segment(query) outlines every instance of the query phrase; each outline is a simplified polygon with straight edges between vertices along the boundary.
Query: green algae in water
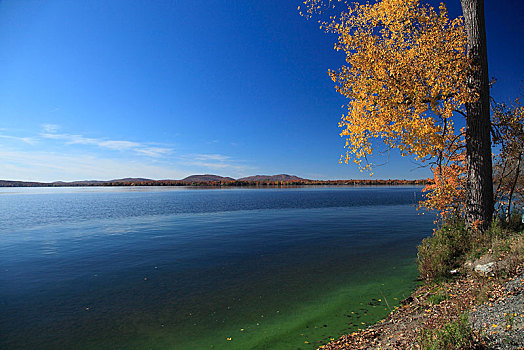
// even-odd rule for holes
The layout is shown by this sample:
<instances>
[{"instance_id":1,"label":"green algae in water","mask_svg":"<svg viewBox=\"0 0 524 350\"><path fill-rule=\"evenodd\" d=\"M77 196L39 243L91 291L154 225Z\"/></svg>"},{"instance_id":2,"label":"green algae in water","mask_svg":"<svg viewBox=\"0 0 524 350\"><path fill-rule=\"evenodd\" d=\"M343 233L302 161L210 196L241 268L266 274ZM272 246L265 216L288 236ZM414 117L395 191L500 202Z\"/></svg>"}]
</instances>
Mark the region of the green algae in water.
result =
<instances>
[{"instance_id":1,"label":"green algae in water","mask_svg":"<svg viewBox=\"0 0 524 350\"><path fill-rule=\"evenodd\" d=\"M413 261L409 260L395 269L388 269L362 280L356 280L352 283L332 290L318 290L316 294L311 292L307 299L302 301L298 300L291 307L271 311L247 321L245 315L241 313L231 317L229 326L218 331L210 332L186 339L177 338L163 349L314 349L344 334L368 327L389 314L392 308L399 304L399 301L409 296L416 284L415 280L417 273Z\"/></svg>"},{"instance_id":2,"label":"green algae in water","mask_svg":"<svg viewBox=\"0 0 524 350\"><path fill-rule=\"evenodd\" d=\"M80 343L68 342L66 333L55 345L69 344L78 349L153 349L157 350L200 349L314 349L344 334L365 328L386 316L401 300L409 295L416 284L417 271L412 258L404 258L385 265L373 264L367 268L367 275L355 272L349 276L330 276L326 285L304 284L294 297L274 293L248 296L233 303L224 303L224 299L237 294L225 293L218 295L200 309L194 307L192 312L179 316L171 314L167 306L165 313L145 315L138 310L134 316L128 314L110 324L99 318L92 319L93 324L85 324L85 329L93 333L85 335ZM49 338L46 348L54 348L53 340ZM214 310L208 306L216 303ZM114 338L114 334L119 334L119 338Z\"/></svg>"},{"instance_id":3,"label":"green algae in water","mask_svg":"<svg viewBox=\"0 0 524 350\"><path fill-rule=\"evenodd\" d=\"M148 326L142 323L126 324L128 334L126 338L112 339L110 335L105 340L82 344L79 348L109 349L114 347L126 349L252 349L314 349L344 334L368 327L387 315L403 298L407 297L416 285L415 279L417 275L416 268L412 259L404 259L375 271L372 275L349 278L344 285L321 288L304 285L304 291L292 300L287 296L273 294L274 300L262 300L257 304L253 304L253 299L246 298L244 302L239 302L229 308L221 304L222 312L197 310L190 314L184 315L185 323L172 325L167 323L160 327ZM128 332L134 328L137 333ZM152 320L150 324L158 324Z\"/></svg>"}]
</instances>

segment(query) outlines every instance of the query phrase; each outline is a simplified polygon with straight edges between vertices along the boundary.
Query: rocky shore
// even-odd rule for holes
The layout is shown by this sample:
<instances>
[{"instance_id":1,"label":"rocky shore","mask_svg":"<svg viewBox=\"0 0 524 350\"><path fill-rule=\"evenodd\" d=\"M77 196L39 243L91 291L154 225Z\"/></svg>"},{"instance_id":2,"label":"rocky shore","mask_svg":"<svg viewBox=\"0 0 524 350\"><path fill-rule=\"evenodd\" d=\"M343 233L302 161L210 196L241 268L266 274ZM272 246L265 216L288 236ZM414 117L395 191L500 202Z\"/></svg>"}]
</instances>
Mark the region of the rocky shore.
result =
<instances>
[{"instance_id":1,"label":"rocky shore","mask_svg":"<svg viewBox=\"0 0 524 350\"><path fill-rule=\"evenodd\" d=\"M502 349L507 350L524 348L524 274L521 269L520 274L513 278L509 279L498 293L499 297L495 300L484 304L475 309L470 312L469 319L474 329L481 332L486 343L486 347L490 349Z\"/></svg>"}]
</instances>

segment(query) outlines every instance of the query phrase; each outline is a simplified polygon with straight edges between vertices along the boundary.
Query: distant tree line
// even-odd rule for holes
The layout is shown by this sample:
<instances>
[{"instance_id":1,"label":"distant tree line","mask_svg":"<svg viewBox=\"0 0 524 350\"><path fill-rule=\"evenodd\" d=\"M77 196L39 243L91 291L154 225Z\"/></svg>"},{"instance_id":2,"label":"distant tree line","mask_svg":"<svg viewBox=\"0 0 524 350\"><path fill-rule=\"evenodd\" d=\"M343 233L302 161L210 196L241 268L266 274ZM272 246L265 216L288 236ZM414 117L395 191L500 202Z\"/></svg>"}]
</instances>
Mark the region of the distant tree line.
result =
<instances>
[{"instance_id":1,"label":"distant tree line","mask_svg":"<svg viewBox=\"0 0 524 350\"><path fill-rule=\"evenodd\" d=\"M271 187L280 186L284 187L289 186L329 185L331 186L348 185L356 186L381 185L426 185L431 183L431 179L408 180L390 179L371 179L363 180L354 179L350 180L304 180L282 181L241 181L237 180L229 181L203 181L191 182L176 180L159 180L137 181L101 181L57 182L49 183L0 180L0 187L70 187L93 186L181 186L204 187Z\"/></svg>"}]
</instances>

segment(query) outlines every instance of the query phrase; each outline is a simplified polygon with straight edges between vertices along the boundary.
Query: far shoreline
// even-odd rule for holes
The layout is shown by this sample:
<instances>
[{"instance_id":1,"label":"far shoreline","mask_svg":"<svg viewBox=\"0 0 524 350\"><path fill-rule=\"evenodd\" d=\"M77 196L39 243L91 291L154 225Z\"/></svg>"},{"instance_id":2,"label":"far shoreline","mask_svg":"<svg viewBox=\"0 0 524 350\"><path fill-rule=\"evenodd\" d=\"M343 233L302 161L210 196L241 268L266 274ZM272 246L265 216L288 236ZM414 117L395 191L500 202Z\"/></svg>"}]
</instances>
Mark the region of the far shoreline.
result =
<instances>
[{"instance_id":1,"label":"far shoreline","mask_svg":"<svg viewBox=\"0 0 524 350\"><path fill-rule=\"evenodd\" d=\"M305 180L279 181L241 181L237 180L229 181L195 181L173 180L155 180L132 179L128 180L90 181L58 182L37 182L4 180L0 180L0 188L29 187L133 187L137 186L144 187L202 187L225 188L235 187L250 188L291 187L324 186L352 186L356 187L365 186L424 186L433 182L429 179L407 180L390 179L386 180L379 179L375 180Z\"/></svg>"}]
</instances>

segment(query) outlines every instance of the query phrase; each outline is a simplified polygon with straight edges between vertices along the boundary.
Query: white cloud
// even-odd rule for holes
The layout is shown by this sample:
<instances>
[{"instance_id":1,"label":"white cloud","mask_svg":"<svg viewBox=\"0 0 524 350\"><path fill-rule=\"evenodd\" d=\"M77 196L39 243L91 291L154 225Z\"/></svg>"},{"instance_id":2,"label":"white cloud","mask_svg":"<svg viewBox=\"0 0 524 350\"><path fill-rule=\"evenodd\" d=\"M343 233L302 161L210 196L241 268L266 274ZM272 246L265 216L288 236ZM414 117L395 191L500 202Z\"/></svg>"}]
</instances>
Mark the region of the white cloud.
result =
<instances>
[{"instance_id":1,"label":"white cloud","mask_svg":"<svg viewBox=\"0 0 524 350\"><path fill-rule=\"evenodd\" d=\"M84 136L76 134L69 134L52 132L46 131L50 125L46 125L43 132L39 136L49 139L62 140L67 144L74 144L91 145L117 151L132 151L137 154L153 157L160 157L172 153L174 149L162 147L152 147L150 144L124 140L110 140L84 137Z\"/></svg>"},{"instance_id":2,"label":"white cloud","mask_svg":"<svg viewBox=\"0 0 524 350\"><path fill-rule=\"evenodd\" d=\"M143 146L139 143L134 142L130 141L103 141L94 143L101 147L105 147L114 150L126 150L130 149L139 148Z\"/></svg>"},{"instance_id":3,"label":"white cloud","mask_svg":"<svg viewBox=\"0 0 524 350\"><path fill-rule=\"evenodd\" d=\"M59 130L60 127L58 125L52 124L43 124L42 127L44 131L45 132L50 133L54 133Z\"/></svg>"},{"instance_id":4,"label":"white cloud","mask_svg":"<svg viewBox=\"0 0 524 350\"><path fill-rule=\"evenodd\" d=\"M139 161L99 157L91 155L67 154L59 154L48 152L30 152L0 149L0 161L3 165L0 169L0 179L31 181L53 181L96 180L106 180L127 177L140 177L156 179L180 179L191 173L168 165L158 165Z\"/></svg>"},{"instance_id":5,"label":"white cloud","mask_svg":"<svg viewBox=\"0 0 524 350\"><path fill-rule=\"evenodd\" d=\"M253 167L241 164L242 162L234 159L230 156L219 154L191 154L181 157L184 164L200 169L204 169L204 171L210 171L219 170L222 172L234 177L243 176L248 172L256 169Z\"/></svg>"},{"instance_id":6,"label":"white cloud","mask_svg":"<svg viewBox=\"0 0 524 350\"><path fill-rule=\"evenodd\" d=\"M191 156L193 159L203 161L211 160L216 161L225 161L229 159L231 159L231 157L225 155L217 154L195 154Z\"/></svg>"},{"instance_id":7,"label":"white cloud","mask_svg":"<svg viewBox=\"0 0 524 350\"><path fill-rule=\"evenodd\" d=\"M234 168L235 166L228 164L224 163L220 163L202 162L196 161L194 162L190 162L191 165L201 167L212 169L219 169L230 168Z\"/></svg>"},{"instance_id":8,"label":"white cloud","mask_svg":"<svg viewBox=\"0 0 524 350\"><path fill-rule=\"evenodd\" d=\"M169 148L155 147L143 147L141 148L136 148L134 151L137 153L152 157L160 157L169 154L173 152L173 150Z\"/></svg>"},{"instance_id":9,"label":"white cloud","mask_svg":"<svg viewBox=\"0 0 524 350\"><path fill-rule=\"evenodd\" d=\"M69 181L89 179L105 180L123 177L142 177L156 179L180 179L192 174L219 172L228 176L237 177L245 176L256 168L245 165L243 161L224 154L210 153L175 154L173 149L153 142L147 143L124 140L116 140L86 137L82 135L59 132L60 126L53 124L45 124L37 137L22 137L9 135L8 130L3 130L0 139L7 140L0 148L0 179L35 181ZM97 148L113 151L102 154L97 154ZM91 147L65 147L68 145L83 145ZM22 147L20 141L30 145ZM8 140L14 140L20 143L11 142L9 145ZM54 152L58 147L59 151Z\"/></svg>"},{"instance_id":10,"label":"white cloud","mask_svg":"<svg viewBox=\"0 0 524 350\"><path fill-rule=\"evenodd\" d=\"M0 138L9 139L17 141L20 141L28 144L33 145L37 142L36 141L34 138L28 137L20 137L8 135L4 135L0 134Z\"/></svg>"}]
</instances>

